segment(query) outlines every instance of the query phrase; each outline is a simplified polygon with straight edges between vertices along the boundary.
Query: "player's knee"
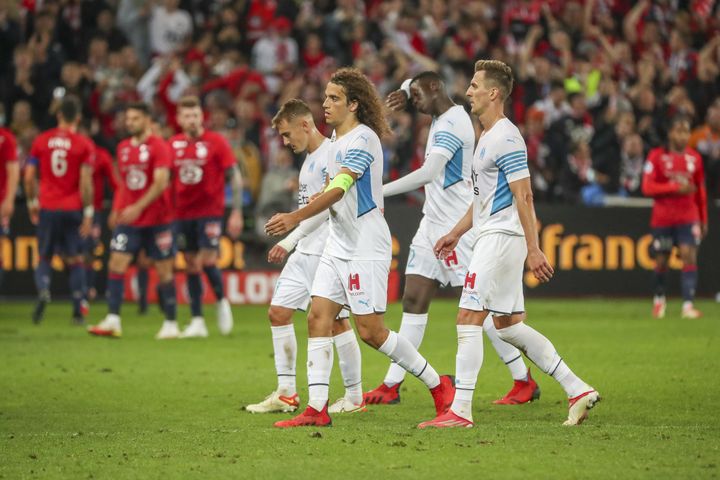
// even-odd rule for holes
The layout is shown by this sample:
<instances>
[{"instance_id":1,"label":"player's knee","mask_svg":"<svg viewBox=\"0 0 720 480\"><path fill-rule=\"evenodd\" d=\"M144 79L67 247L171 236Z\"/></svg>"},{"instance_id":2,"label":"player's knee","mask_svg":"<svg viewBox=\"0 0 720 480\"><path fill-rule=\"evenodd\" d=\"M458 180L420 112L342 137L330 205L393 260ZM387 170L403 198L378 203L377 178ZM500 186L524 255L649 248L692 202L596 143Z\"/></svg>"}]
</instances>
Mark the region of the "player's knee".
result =
<instances>
[{"instance_id":1,"label":"player's knee","mask_svg":"<svg viewBox=\"0 0 720 480\"><path fill-rule=\"evenodd\" d=\"M281 307L274 306L270 306L268 311L268 315L270 322L272 326L283 326L288 325L292 323L292 311Z\"/></svg>"},{"instance_id":2,"label":"player's knee","mask_svg":"<svg viewBox=\"0 0 720 480\"><path fill-rule=\"evenodd\" d=\"M410 292L406 291L403 297L403 313L420 314L428 313L429 305L430 301L422 295L415 291Z\"/></svg>"},{"instance_id":3,"label":"player's knee","mask_svg":"<svg viewBox=\"0 0 720 480\"><path fill-rule=\"evenodd\" d=\"M358 335L364 343L376 349L380 347L384 341L386 336L386 330L382 329L374 328L367 325L364 325L359 322L357 324L357 329Z\"/></svg>"}]
</instances>

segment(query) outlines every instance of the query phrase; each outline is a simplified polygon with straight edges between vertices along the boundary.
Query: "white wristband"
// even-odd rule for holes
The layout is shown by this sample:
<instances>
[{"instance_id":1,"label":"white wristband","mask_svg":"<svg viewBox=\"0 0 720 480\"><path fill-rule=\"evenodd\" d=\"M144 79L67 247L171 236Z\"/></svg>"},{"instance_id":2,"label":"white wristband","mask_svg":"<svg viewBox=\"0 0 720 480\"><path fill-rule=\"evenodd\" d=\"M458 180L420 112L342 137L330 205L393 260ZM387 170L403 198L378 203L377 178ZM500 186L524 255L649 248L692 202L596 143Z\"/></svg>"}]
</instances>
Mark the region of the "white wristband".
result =
<instances>
[{"instance_id":1,"label":"white wristband","mask_svg":"<svg viewBox=\"0 0 720 480\"><path fill-rule=\"evenodd\" d=\"M84 207L83 212L83 216L86 218L93 218L94 216L94 206L91 205L89 206Z\"/></svg>"},{"instance_id":2,"label":"white wristband","mask_svg":"<svg viewBox=\"0 0 720 480\"><path fill-rule=\"evenodd\" d=\"M407 79L401 84L400 89L401 90L405 92L409 100L410 97L411 98L410 88L411 82L412 84L412 79Z\"/></svg>"},{"instance_id":3,"label":"white wristband","mask_svg":"<svg viewBox=\"0 0 720 480\"><path fill-rule=\"evenodd\" d=\"M297 242L293 241L295 240L289 236L279 242L276 244L285 250L289 253L295 248Z\"/></svg>"},{"instance_id":4,"label":"white wristband","mask_svg":"<svg viewBox=\"0 0 720 480\"><path fill-rule=\"evenodd\" d=\"M37 196L36 198L30 199L27 200L27 204L28 208L34 208L38 207L39 203Z\"/></svg>"}]
</instances>

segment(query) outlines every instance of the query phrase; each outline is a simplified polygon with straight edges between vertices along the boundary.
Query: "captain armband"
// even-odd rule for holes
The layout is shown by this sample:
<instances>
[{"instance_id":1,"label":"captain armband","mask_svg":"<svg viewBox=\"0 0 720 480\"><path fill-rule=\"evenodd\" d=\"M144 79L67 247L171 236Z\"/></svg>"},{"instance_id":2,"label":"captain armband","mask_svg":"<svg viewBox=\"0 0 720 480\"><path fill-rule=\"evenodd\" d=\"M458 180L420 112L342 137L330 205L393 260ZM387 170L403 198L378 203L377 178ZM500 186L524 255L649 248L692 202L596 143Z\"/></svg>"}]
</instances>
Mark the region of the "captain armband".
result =
<instances>
[{"instance_id":1,"label":"captain armband","mask_svg":"<svg viewBox=\"0 0 720 480\"><path fill-rule=\"evenodd\" d=\"M340 173L332 179L323 192L327 192L335 188L339 188L343 190L343 193L347 193L348 189L350 188L354 181L351 175L344 173Z\"/></svg>"}]
</instances>

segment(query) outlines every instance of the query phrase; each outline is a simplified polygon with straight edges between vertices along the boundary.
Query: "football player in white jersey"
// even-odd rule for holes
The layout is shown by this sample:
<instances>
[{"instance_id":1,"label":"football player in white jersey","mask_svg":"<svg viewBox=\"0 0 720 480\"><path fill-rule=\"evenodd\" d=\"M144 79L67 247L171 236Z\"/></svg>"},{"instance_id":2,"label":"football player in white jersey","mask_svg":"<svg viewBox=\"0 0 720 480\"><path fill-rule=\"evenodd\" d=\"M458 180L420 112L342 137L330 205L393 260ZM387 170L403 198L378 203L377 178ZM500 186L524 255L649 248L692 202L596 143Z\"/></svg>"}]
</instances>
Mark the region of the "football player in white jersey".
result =
<instances>
[{"instance_id":1,"label":"football player in white jersey","mask_svg":"<svg viewBox=\"0 0 720 480\"><path fill-rule=\"evenodd\" d=\"M276 427L325 426L332 424L327 412L328 386L332 363L332 324L344 305L348 306L355 319L359 334L366 343L384 353L427 385L434 399L436 415L441 415L448 407L454 392L452 377L440 376L406 339L385 327L383 318L387 302L387 284L391 258L391 238L383 213L382 179L383 173L383 156L379 136L389 134L389 128L383 114L383 106L374 87L358 69L346 68L337 71L326 86L324 106L326 122L335 128L328 172L331 180L325 191L307 206L289 214L277 214L265 226L270 235L281 235L295 227L298 223L330 208L330 232L312 287L312 302L308 322L309 335L308 354L309 404L305 412L290 420L275 423Z\"/></svg>"},{"instance_id":2,"label":"football player in white jersey","mask_svg":"<svg viewBox=\"0 0 720 480\"><path fill-rule=\"evenodd\" d=\"M300 400L296 388L296 366L297 344L292 317L296 310L306 311L310 301L310 290L328 234L328 216L321 214L303 223L269 251L268 260L272 263L282 263L291 251L296 250L289 258L278 279L268 313L271 328L278 385L276 390L258 404L248 405L245 409L253 413L292 412L298 408ZM294 99L284 103L271 122L281 136L283 143L297 153L308 152L299 174L298 207L302 208L309 203L311 196L324 190L331 142L317 130L309 107L302 100ZM337 351L346 394L329 407L329 413L357 412L366 410L362 401L361 370L361 357L359 345L348 320L348 314L344 309L342 317L333 323L332 338Z\"/></svg>"},{"instance_id":3,"label":"football player in white jersey","mask_svg":"<svg viewBox=\"0 0 720 480\"><path fill-rule=\"evenodd\" d=\"M472 200L472 191L470 175L473 150L475 142L475 131L469 116L463 107L454 103L447 93L442 77L436 72L426 71L405 82L402 88L390 94L387 100L388 107L398 111L403 110L409 99L420 113L431 115L433 119L426 145L425 161L421 168L384 186L383 191L385 197L408 192L424 186L426 198L423 208L423 217L411 244L405 274L402 322L398 333L408 339L416 348L420 346L428 319L429 305L439 286L462 287L472 252L474 237L471 233L463 236L454 251L443 259L437 259L433 249L438 239L453 228L465 213ZM539 386L532 378L519 350L499 338L493 321L484 322L484 329L500 357L510 370L515 385L502 399L494 400L496 404L521 404L540 398ZM394 404L400 401L399 388L405 377L405 370L395 364L391 364L382 384L364 395L367 404Z\"/></svg>"},{"instance_id":4,"label":"football player in white jersey","mask_svg":"<svg viewBox=\"0 0 720 480\"><path fill-rule=\"evenodd\" d=\"M443 259L455 249L461 237L472 229L477 238L464 284L457 321L458 349L456 360L457 390L451 409L418 427L473 427L472 398L483 358L482 325L491 314L500 338L518 348L543 371L556 379L567 393L569 400L569 413L564 425L579 425L587 416L589 411L600 399L599 394L571 371L548 339L524 323L525 316L522 279L524 263L539 281L548 282L554 273L539 245L525 142L516 126L503 115L503 104L512 91L513 79L510 67L498 60L479 60L475 66L475 73L467 91L473 115L477 115L484 130L476 147L472 165L473 201L467 212L454 228L435 245L436 254Z\"/></svg>"}]
</instances>

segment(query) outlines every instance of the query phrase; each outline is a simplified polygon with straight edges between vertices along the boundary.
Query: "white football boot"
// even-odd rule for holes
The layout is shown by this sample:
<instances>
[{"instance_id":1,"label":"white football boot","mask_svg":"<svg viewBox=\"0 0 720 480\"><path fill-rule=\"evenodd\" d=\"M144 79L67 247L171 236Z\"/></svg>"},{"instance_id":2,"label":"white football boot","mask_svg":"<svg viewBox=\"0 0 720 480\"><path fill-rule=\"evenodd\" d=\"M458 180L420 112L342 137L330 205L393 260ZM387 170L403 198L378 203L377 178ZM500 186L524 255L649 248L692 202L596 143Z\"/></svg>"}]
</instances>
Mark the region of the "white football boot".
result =
<instances>
[{"instance_id":1,"label":"white football boot","mask_svg":"<svg viewBox=\"0 0 720 480\"><path fill-rule=\"evenodd\" d=\"M208 337L208 331L203 317L192 317L190 324L187 325L181 333L179 338L204 338Z\"/></svg>"},{"instance_id":2,"label":"white football boot","mask_svg":"<svg viewBox=\"0 0 720 480\"><path fill-rule=\"evenodd\" d=\"M121 337L122 333L120 316L114 314L107 314L105 318L98 324L93 326L88 326L88 333L99 336Z\"/></svg>"},{"instance_id":3,"label":"white football boot","mask_svg":"<svg viewBox=\"0 0 720 480\"><path fill-rule=\"evenodd\" d=\"M269 395L260 403L248 405L245 409L252 413L273 413L280 412L284 413L293 412L299 407L300 399L298 394L296 393L291 396L286 396L281 394L276 390Z\"/></svg>"},{"instance_id":4,"label":"white football boot","mask_svg":"<svg viewBox=\"0 0 720 480\"><path fill-rule=\"evenodd\" d=\"M573 398L569 399L569 411L568 418L562 425L569 426L580 425L588 416L588 411L594 407L601 399L600 394L588 386L589 390Z\"/></svg>"},{"instance_id":5,"label":"white football boot","mask_svg":"<svg viewBox=\"0 0 720 480\"><path fill-rule=\"evenodd\" d=\"M341 397L331 405L328 408L328 413L352 413L363 412L367 411L364 400L359 404L354 403L346 397Z\"/></svg>"},{"instance_id":6,"label":"white football boot","mask_svg":"<svg viewBox=\"0 0 720 480\"><path fill-rule=\"evenodd\" d=\"M177 322L173 321L165 320L162 325L160 331L155 335L155 339L159 340L170 339L175 339L180 338L180 331Z\"/></svg>"}]
</instances>

